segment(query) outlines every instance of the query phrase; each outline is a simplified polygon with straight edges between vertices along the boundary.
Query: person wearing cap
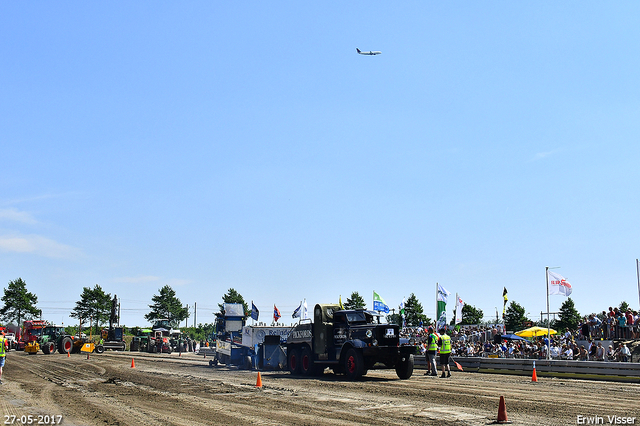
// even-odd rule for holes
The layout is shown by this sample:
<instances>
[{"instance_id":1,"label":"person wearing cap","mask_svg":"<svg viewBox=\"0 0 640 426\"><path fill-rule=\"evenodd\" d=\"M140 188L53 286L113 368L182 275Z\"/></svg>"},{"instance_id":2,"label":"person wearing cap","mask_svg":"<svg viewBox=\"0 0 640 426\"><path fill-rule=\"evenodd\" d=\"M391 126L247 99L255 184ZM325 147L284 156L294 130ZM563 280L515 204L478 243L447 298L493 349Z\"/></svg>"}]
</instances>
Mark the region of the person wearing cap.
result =
<instances>
[{"instance_id":1,"label":"person wearing cap","mask_svg":"<svg viewBox=\"0 0 640 426\"><path fill-rule=\"evenodd\" d=\"M5 333L3 331L0 335L0 384L2 384L2 371L5 364L6 352L6 347L8 343L8 342L5 337Z\"/></svg>"},{"instance_id":2,"label":"person wearing cap","mask_svg":"<svg viewBox=\"0 0 640 426\"><path fill-rule=\"evenodd\" d=\"M436 357L438 346L438 336L434 332L434 328L430 326L428 327L427 350L428 366L429 370L424 374L426 375L437 376L437 372Z\"/></svg>"},{"instance_id":3,"label":"person wearing cap","mask_svg":"<svg viewBox=\"0 0 640 426\"><path fill-rule=\"evenodd\" d=\"M449 359L451 351L451 339L446 333L445 329L440 329L440 337L438 342L440 349L440 362L442 369L442 373L441 378L445 378L445 369L447 372L446 377L451 377L451 375L449 363Z\"/></svg>"}]
</instances>

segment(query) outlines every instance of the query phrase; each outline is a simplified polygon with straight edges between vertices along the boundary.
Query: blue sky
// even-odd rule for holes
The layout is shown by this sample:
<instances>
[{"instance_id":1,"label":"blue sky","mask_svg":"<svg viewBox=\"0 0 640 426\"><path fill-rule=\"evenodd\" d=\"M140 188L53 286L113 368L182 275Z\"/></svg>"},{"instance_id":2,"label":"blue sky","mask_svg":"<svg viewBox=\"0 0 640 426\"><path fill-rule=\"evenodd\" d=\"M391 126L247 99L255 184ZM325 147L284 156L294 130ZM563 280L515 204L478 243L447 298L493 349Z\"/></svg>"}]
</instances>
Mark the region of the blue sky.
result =
<instances>
[{"instance_id":1,"label":"blue sky","mask_svg":"<svg viewBox=\"0 0 640 426\"><path fill-rule=\"evenodd\" d=\"M577 309L585 315L625 301L639 308L635 258L640 257L638 217L640 106L639 3L405 2L401 5L361 2L337 5L252 1L234 5L215 2L3 3L0 7L0 159L0 284L22 277L37 295L46 320L74 324L67 316L85 287L99 286L122 299L122 323L142 326L152 297L162 286L170 284L184 304L198 305L197 322L211 322L223 294L232 287L261 309L261 320L269 320L275 303L287 321L303 297L310 304L335 302L357 290L371 304L374 289L394 308L413 292L433 319L436 282L492 317L502 304L502 287L535 318L546 306L544 266L555 266L572 284ZM358 56L354 48L383 51L379 56ZM565 297L551 296L551 311L557 311Z\"/></svg>"}]
</instances>

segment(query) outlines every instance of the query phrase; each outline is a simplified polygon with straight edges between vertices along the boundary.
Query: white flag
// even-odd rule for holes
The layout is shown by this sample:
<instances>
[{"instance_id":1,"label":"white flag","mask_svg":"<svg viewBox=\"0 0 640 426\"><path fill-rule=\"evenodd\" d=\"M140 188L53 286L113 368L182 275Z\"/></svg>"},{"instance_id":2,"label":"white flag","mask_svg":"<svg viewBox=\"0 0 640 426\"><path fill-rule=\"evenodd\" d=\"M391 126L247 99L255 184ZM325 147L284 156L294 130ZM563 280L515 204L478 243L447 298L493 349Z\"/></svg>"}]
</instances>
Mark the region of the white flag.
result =
<instances>
[{"instance_id":1,"label":"white flag","mask_svg":"<svg viewBox=\"0 0 640 426\"><path fill-rule=\"evenodd\" d=\"M442 286L438 284L437 291L437 301L440 301L445 303L446 305L447 301L448 295L452 294L448 291Z\"/></svg>"},{"instance_id":2,"label":"white flag","mask_svg":"<svg viewBox=\"0 0 640 426\"><path fill-rule=\"evenodd\" d=\"M562 276L552 271L548 270L549 290L549 295L560 295L569 296L572 292L572 288L570 283Z\"/></svg>"},{"instance_id":3,"label":"white flag","mask_svg":"<svg viewBox=\"0 0 640 426\"><path fill-rule=\"evenodd\" d=\"M303 319L308 319L308 309L306 299L304 299L303 308L302 320Z\"/></svg>"},{"instance_id":4,"label":"white flag","mask_svg":"<svg viewBox=\"0 0 640 426\"><path fill-rule=\"evenodd\" d=\"M462 309L464 305L464 303L460 297L456 293L456 305L455 309L456 313L455 318L456 316L455 323L455 324L459 324L462 320Z\"/></svg>"}]
</instances>

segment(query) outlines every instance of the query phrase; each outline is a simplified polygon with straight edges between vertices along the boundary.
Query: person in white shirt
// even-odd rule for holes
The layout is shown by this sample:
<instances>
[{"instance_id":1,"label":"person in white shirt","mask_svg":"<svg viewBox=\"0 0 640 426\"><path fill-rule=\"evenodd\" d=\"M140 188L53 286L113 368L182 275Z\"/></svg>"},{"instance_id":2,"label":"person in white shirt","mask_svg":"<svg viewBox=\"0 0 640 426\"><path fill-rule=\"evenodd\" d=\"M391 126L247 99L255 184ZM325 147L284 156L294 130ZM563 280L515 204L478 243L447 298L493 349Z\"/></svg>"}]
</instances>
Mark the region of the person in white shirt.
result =
<instances>
[{"instance_id":1,"label":"person in white shirt","mask_svg":"<svg viewBox=\"0 0 640 426\"><path fill-rule=\"evenodd\" d=\"M568 360L572 360L573 358L573 350L565 345L565 347L563 347L563 353L564 357Z\"/></svg>"},{"instance_id":2,"label":"person in white shirt","mask_svg":"<svg viewBox=\"0 0 640 426\"><path fill-rule=\"evenodd\" d=\"M627 344L623 344L620 352L622 357L622 362L628 362L630 361L631 353L629 349L626 345Z\"/></svg>"}]
</instances>

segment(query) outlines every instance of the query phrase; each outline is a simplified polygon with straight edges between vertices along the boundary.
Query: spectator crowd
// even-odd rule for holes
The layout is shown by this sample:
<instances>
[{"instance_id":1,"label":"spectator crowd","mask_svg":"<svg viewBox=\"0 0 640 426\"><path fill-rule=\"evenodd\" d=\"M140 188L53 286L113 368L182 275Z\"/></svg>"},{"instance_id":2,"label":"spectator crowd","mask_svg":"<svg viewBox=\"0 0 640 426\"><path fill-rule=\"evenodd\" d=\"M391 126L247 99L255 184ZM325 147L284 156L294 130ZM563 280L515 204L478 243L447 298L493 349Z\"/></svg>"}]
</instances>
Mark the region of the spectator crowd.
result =
<instances>
[{"instance_id":1,"label":"spectator crowd","mask_svg":"<svg viewBox=\"0 0 640 426\"><path fill-rule=\"evenodd\" d=\"M452 346L452 356L546 359L548 349L552 359L609 361L618 362L631 362L631 350L623 340L640 339L640 317L637 312L630 309L623 312L616 308L609 308L609 312L603 311L600 315L593 314L583 317L577 329L552 336L549 342L546 335L528 339L523 339L513 335L503 338L505 334L504 325L498 324L491 326L461 326L447 332L451 336ZM401 332L401 338L407 339L417 346L417 351L424 354L426 350L427 331L421 327L404 327Z\"/></svg>"}]
</instances>

